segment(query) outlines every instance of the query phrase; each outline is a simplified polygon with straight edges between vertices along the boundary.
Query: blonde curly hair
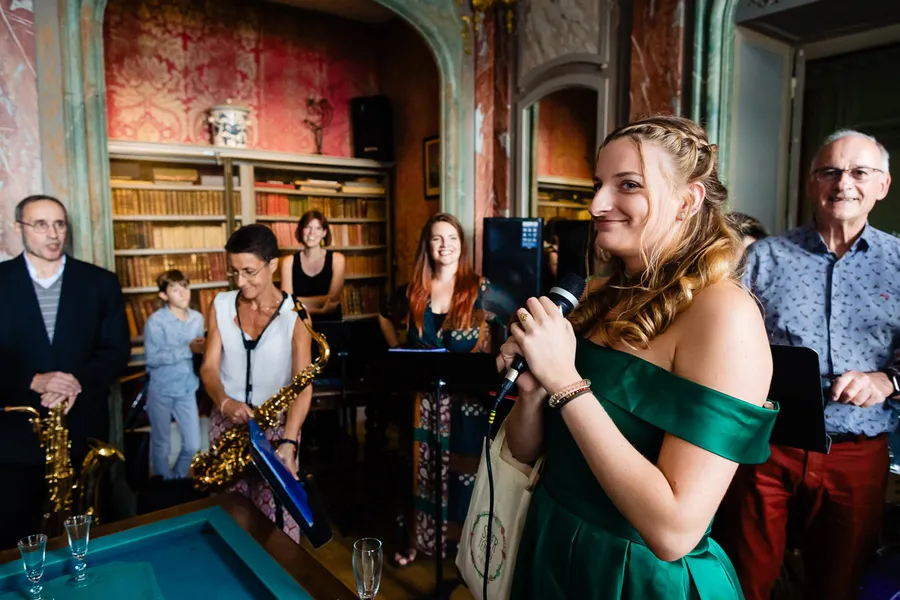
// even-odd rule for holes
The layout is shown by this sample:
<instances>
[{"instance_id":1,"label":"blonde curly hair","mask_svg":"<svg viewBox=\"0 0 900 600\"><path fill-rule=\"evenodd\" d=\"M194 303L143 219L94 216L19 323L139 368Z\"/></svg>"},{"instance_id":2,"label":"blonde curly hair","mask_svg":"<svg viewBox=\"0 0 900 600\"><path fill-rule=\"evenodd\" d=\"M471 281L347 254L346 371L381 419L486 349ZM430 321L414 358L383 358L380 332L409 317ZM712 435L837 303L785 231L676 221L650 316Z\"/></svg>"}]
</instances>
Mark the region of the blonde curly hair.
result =
<instances>
[{"instance_id":1,"label":"blonde curly hair","mask_svg":"<svg viewBox=\"0 0 900 600\"><path fill-rule=\"evenodd\" d=\"M699 211L685 219L675 239L664 247L654 248L649 254L642 248L641 252L646 268L639 276L628 277L621 259L609 256L610 278L603 287L590 293L570 317L576 332L591 336L595 342L612 347L622 343L633 348L647 346L650 340L666 331L678 315L688 307L697 292L722 280L733 279L740 252L740 240L722 214L728 192L717 176L716 146L710 143L704 129L689 119L672 116L658 116L637 121L617 129L607 136L599 150L615 140L624 138L634 142L640 156L642 175L646 169L643 144L655 144L669 155L673 168L663 176L682 198L689 183L700 182L705 186L706 194ZM652 205L644 224L645 229L652 215Z\"/></svg>"}]
</instances>

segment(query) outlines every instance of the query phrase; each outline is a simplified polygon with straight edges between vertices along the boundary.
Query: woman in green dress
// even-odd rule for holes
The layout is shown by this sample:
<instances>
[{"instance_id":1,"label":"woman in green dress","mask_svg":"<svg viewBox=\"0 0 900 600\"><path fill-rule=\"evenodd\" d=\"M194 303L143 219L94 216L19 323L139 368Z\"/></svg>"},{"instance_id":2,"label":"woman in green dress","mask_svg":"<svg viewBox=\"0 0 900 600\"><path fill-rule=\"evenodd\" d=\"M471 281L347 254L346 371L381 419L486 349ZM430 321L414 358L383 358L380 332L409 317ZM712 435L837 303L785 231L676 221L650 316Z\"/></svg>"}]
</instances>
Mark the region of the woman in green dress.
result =
<instances>
[{"instance_id":1,"label":"woman in green dress","mask_svg":"<svg viewBox=\"0 0 900 600\"><path fill-rule=\"evenodd\" d=\"M761 463L768 457L768 440L778 409L766 400L772 370L771 355L761 315L752 297L733 279L740 244L721 212L728 194L716 175L715 149L700 126L679 117L657 117L630 124L611 133L599 150L594 171L595 195L590 207L599 247L611 256L612 274L603 286L594 287L568 321L547 298L529 299L497 361L505 368L517 352L525 356L530 370L518 378L520 397L507 420L509 450L520 461L531 462L544 454L544 467L532 500L517 553L512 599L741 599L743 595L729 558L709 535L710 523L739 463Z\"/></svg>"}]
</instances>

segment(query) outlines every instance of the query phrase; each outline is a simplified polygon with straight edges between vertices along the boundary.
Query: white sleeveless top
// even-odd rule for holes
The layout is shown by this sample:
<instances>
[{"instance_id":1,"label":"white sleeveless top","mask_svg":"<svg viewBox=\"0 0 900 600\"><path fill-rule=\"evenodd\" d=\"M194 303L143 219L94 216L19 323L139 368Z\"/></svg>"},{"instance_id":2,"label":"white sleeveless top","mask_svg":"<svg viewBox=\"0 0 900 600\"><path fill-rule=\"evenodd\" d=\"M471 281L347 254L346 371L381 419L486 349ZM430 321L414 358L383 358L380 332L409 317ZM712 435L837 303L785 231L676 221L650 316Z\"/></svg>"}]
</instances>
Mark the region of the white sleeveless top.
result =
<instances>
[{"instance_id":1,"label":"white sleeveless top","mask_svg":"<svg viewBox=\"0 0 900 600\"><path fill-rule=\"evenodd\" d=\"M256 347L251 353L251 377L252 391L251 400L255 408L259 406L292 380L292 336L298 316L288 298L282 303L277 316L264 331ZM218 293L214 300L217 324L223 347L220 370L220 377L227 395L236 401L245 402L247 353L241 338L250 339L236 324L236 302L238 290Z\"/></svg>"}]
</instances>

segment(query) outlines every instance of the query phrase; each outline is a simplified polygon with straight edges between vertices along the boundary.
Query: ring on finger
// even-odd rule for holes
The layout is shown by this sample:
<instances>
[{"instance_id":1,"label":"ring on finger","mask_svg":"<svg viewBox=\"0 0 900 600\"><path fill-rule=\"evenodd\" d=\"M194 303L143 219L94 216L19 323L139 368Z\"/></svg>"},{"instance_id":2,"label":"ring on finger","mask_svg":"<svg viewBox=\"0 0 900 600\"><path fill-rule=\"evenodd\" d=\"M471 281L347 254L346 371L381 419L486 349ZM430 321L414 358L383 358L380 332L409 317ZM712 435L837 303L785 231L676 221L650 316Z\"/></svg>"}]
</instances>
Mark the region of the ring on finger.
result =
<instances>
[{"instance_id":1,"label":"ring on finger","mask_svg":"<svg viewBox=\"0 0 900 600\"><path fill-rule=\"evenodd\" d=\"M524 323L524 322L528 320L531 316L527 311L521 310L518 314L519 321Z\"/></svg>"}]
</instances>

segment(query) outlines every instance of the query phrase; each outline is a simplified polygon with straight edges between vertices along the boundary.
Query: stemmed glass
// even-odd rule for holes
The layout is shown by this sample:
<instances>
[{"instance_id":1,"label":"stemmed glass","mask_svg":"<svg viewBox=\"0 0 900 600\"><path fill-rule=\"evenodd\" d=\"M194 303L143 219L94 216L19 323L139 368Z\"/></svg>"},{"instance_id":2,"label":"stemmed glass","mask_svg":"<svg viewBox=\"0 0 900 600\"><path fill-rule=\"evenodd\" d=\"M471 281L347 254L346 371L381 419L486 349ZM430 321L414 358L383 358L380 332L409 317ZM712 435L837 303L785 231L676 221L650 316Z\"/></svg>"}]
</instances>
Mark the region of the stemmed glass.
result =
<instances>
[{"instance_id":1,"label":"stemmed glass","mask_svg":"<svg viewBox=\"0 0 900 600\"><path fill-rule=\"evenodd\" d=\"M72 554L77 560L74 577L69 583L75 585L79 585L83 584L87 581L86 564L84 560L88 550L89 535L92 518L91 515L76 515L66 519L64 524L68 537L70 550Z\"/></svg>"},{"instance_id":2,"label":"stemmed glass","mask_svg":"<svg viewBox=\"0 0 900 600\"><path fill-rule=\"evenodd\" d=\"M353 548L353 567L359 598L363 600L370 600L374 599L379 589L382 572L382 542L375 538L363 538L356 541Z\"/></svg>"},{"instance_id":3,"label":"stemmed glass","mask_svg":"<svg viewBox=\"0 0 900 600\"><path fill-rule=\"evenodd\" d=\"M18 548L21 554L24 566L25 574L31 584L29 592L33 600L43 600L42 593L42 588L40 581L43 575L46 548L47 536L43 534L30 535L18 541Z\"/></svg>"}]
</instances>

